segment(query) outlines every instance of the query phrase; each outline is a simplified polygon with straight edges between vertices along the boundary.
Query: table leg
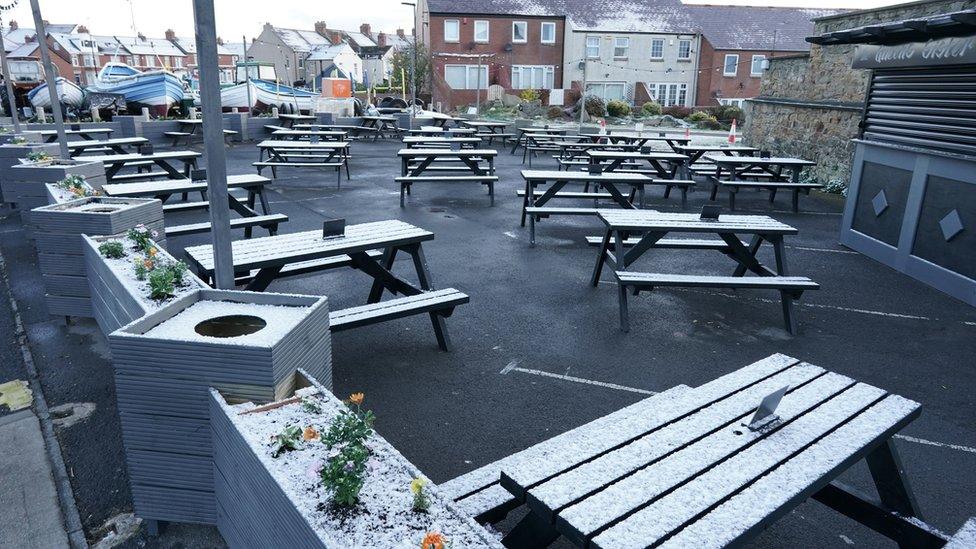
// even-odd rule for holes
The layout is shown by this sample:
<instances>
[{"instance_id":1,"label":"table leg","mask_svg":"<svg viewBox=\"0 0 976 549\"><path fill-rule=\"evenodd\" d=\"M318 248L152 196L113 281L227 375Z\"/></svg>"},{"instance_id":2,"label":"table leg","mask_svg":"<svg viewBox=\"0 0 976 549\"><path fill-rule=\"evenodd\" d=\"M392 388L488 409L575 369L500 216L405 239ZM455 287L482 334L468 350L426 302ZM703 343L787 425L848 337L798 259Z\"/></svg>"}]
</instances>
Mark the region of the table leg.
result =
<instances>
[{"instance_id":1,"label":"table leg","mask_svg":"<svg viewBox=\"0 0 976 549\"><path fill-rule=\"evenodd\" d=\"M267 289L271 282L275 280L280 272L283 266L276 266L274 267L268 267L260 269L255 277L245 286L244 290L249 291L262 292Z\"/></svg>"},{"instance_id":2,"label":"table leg","mask_svg":"<svg viewBox=\"0 0 976 549\"><path fill-rule=\"evenodd\" d=\"M559 537L559 533L554 529L553 525L534 512L530 512L502 539L502 545L511 549L529 549L547 547Z\"/></svg>"},{"instance_id":3,"label":"table leg","mask_svg":"<svg viewBox=\"0 0 976 549\"><path fill-rule=\"evenodd\" d=\"M742 245L741 241L735 234L727 233L720 233L719 237L729 245L729 249L727 254L739 263L732 276L743 276L747 270L755 273L761 276L769 276L777 274L760 263L756 257L758 251L765 238L761 235L753 235L748 247Z\"/></svg>"},{"instance_id":4,"label":"table leg","mask_svg":"<svg viewBox=\"0 0 976 549\"><path fill-rule=\"evenodd\" d=\"M798 324L796 310L794 301L798 300L800 294L794 292L780 291L781 295L782 310L787 331L791 334L796 335L798 328ZM782 235L776 235L767 237L773 245L776 265L776 273L780 276L789 276L789 270L786 259L784 241Z\"/></svg>"},{"instance_id":5,"label":"table leg","mask_svg":"<svg viewBox=\"0 0 976 549\"><path fill-rule=\"evenodd\" d=\"M591 285L597 288L603 267L606 261L606 256L609 249L613 231L609 228L607 228L598 251L598 256L591 279Z\"/></svg>"},{"instance_id":6,"label":"table leg","mask_svg":"<svg viewBox=\"0 0 976 549\"><path fill-rule=\"evenodd\" d=\"M422 245L419 244L408 250L412 258L421 288L426 291L434 289L432 280L426 258L422 250ZM429 316L439 347L444 351L450 351L452 346L451 340L446 325L446 320L444 316L435 312L430 312Z\"/></svg>"},{"instance_id":7,"label":"table leg","mask_svg":"<svg viewBox=\"0 0 976 549\"><path fill-rule=\"evenodd\" d=\"M375 303L380 301L384 287L378 279L373 282L367 301L367 303ZM382 267L388 271L391 270L397 253L397 248L392 247L384 250L382 260Z\"/></svg>"},{"instance_id":8,"label":"table leg","mask_svg":"<svg viewBox=\"0 0 976 549\"><path fill-rule=\"evenodd\" d=\"M626 287L617 278L618 292L620 324L620 329L624 332L629 332L629 319ZM626 270L626 263L624 260L624 249L623 238L620 231L614 231L614 237L615 253L616 263L614 267L615 271L620 270Z\"/></svg>"},{"instance_id":9,"label":"table leg","mask_svg":"<svg viewBox=\"0 0 976 549\"><path fill-rule=\"evenodd\" d=\"M892 439L888 439L869 454L865 458L882 503L891 510L903 516L916 518L924 520L920 511L912 490L904 472L904 468ZM910 547L900 542L900 547Z\"/></svg>"}]
</instances>

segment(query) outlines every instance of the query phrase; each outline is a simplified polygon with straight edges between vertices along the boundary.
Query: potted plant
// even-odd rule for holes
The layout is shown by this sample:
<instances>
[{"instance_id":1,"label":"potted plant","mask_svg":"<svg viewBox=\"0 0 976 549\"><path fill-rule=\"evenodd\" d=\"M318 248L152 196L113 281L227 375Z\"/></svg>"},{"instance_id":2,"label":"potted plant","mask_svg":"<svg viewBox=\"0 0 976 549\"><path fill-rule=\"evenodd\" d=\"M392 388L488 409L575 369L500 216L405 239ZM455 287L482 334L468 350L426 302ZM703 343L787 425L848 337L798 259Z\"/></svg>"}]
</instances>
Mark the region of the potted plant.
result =
<instances>
[{"instance_id":1,"label":"potted plant","mask_svg":"<svg viewBox=\"0 0 976 549\"><path fill-rule=\"evenodd\" d=\"M497 539L460 510L410 462L372 428L372 418L362 393L354 393L344 403L331 394L328 389L303 372L310 385L268 404L237 403L215 388L210 393L217 503L222 512L218 517L217 527L230 545L309 547L420 547L425 541L439 547L502 547Z\"/></svg>"},{"instance_id":2,"label":"potted plant","mask_svg":"<svg viewBox=\"0 0 976 549\"><path fill-rule=\"evenodd\" d=\"M7 182L11 176L12 167L21 164L20 160L26 158L33 153L43 152L53 157L58 155L58 144L31 142L29 135L13 137L10 143L0 144L0 196L4 202L11 203L15 202L12 197L14 193L7 193Z\"/></svg>"},{"instance_id":3,"label":"potted plant","mask_svg":"<svg viewBox=\"0 0 976 549\"><path fill-rule=\"evenodd\" d=\"M142 224L159 235L163 235L163 214L161 201L153 199L115 198L83 195L94 192L80 176L74 176L49 187L49 192L81 196L70 200L34 209L31 218L35 225L34 234L38 260L45 288L45 298L50 315L92 317L91 291L86 274L83 235L111 235L123 233ZM165 245L165 238L161 237L158 244Z\"/></svg>"},{"instance_id":4,"label":"potted plant","mask_svg":"<svg viewBox=\"0 0 976 549\"><path fill-rule=\"evenodd\" d=\"M331 379L331 338L329 330L327 298L304 296L202 289L187 293L109 335L116 383L116 390L136 515L149 520L185 520L215 524L216 512L209 418L209 387L217 388L233 402L245 400L269 401L284 397L294 392L300 367L324 379ZM177 431L189 425L202 426L202 432L180 435ZM176 436L157 437L161 429ZM197 442L188 445L188 436Z\"/></svg>"},{"instance_id":5,"label":"potted plant","mask_svg":"<svg viewBox=\"0 0 976 549\"><path fill-rule=\"evenodd\" d=\"M87 184L96 190L100 190L105 181L104 165L100 162L87 161L83 159L60 159L45 150L29 152L26 157L20 160L20 164L10 167L9 177L4 179L4 196L8 201L18 203L23 223L28 230L32 229L31 209L49 204L46 184L60 182L72 176L79 176L84 178Z\"/></svg>"}]
</instances>

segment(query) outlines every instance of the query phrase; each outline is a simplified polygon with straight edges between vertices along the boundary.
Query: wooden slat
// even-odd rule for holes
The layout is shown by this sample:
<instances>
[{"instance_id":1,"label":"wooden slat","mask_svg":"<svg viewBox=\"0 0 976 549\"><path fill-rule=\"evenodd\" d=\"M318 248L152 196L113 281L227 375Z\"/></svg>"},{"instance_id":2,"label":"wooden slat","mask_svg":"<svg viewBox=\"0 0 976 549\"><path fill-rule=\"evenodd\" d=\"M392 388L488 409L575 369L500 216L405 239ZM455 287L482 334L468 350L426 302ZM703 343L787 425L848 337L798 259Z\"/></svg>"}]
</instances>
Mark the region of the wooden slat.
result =
<instances>
[{"instance_id":1,"label":"wooden slat","mask_svg":"<svg viewBox=\"0 0 976 549\"><path fill-rule=\"evenodd\" d=\"M724 251L728 249L729 245L725 241L714 239L697 239L665 238L655 242L653 248L678 249L698 249ZM602 245L602 237L598 236L586 236L587 245L598 246ZM628 247L636 245L640 240L640 238L633 237L623 240L623 246ZM749 243L740 241L744 247Z\"/></svg>"},{"instance_id":2,"label":"wooden slat","mask_svg":"<svg viewBox=\"0 0 976 549\"><path fill-rule=\"evenodd\" d=\"M329 314L330 330L334 332L426 312L448 309L469 302L469 296L453 288L447 288L370 304L334 311Z\"/></svg>"},{"instance_id":3,"label":"wooden slat","mask_svg":"<svg viewBox=\"0 0 976 549\"><path fill-rule=\"evenodd\" d=\"M288 216L283 214L269 214L260 216L237 218L231 219L229 223L230 229L236 229L259 226L264 227L277 225L288 221ZM203 233L211 231L211 222L201 222L167 227L166 226L165 233L167 237L171 237Z\"/></svg>"},{"instance_id":4,"label":"wooden slat","mask_svg":"<svg viewBox=\"0 0 976 549\"><path fill-rule=\"evenodd\" d=\"M694 287L748 288L753 289L793 289L810 290L819 289L819 284L806 277L765 276L761 277L747 277L725 276L668 274L625 271L616 271L615 273L620 283L626 286Z\"/></svg>"},{"instance_id":5,"label":"wooden slat","mask_svg":"<svg viewBox=\"0 0 976 549\"><path fill-rule=\"evenodd\" d=\"M767 216L759 215L720 215L719 219L712 221L702 220L699 214L679 213L666 213L647 210L602 209L599 214L602 220L611 228L628 230L659 230L669 232L717 232L726 231L731 233L798 234L797 229Z\"/></svg>"},{"instance_id":6,"label":"wooden slat","mask_svg":"<svg viewBox=\"0 0 976 549\"><path fill-rule=\"evenodd\" d=\"M610 172L602 172L594 175L584 171L577 172L553 170L522 170L521 174L524 179L535 181L564 181L587 182L597 182L606 181L614 183L647 183L654 179L642 174Z\"/></svg>"},{"instance_id":7,"label":"wooden slat","mask_svg":"<svg viewBox=\"0 0 976 549\"><path fill-rule=\"evenodd\" d=\"M689 481L679 485L665 477L660 479L654 477L642 478L656 483L653 488L641 488L650 497L642 508L597 536L593 540L593 546L603 548L643 548L665 539L700 515L752 484L757 479L843 425L886 396L883 390L863 384L858 384L829 401L769 434L744 450L738 452ZM732 427L710 439L710 444L693 449L703 458L707 456L717 458L713 462L725 454L726 448L742 435L736 435ZM658 470L663 475L674 475L674 470L657 465L649 470L649 476ZM674 456L691 464L695 457L691 452L683 452Z\"/></svg>"},{"instance_id":8,"label":"wooden slat","mask_svg":"<svg viewBox=\"0 0 976 549\"><path fill-rule=\"evenodd\" d=\"M458 506L465 512L474 518L479 521L488 514L501 510L510 510L518 505L517 500L506 490L498 484L493 484L483 490L462 498L455 501Z\"/></svg>"},{"instance_id":9,"label":"wooden slat","mask_svg":"<svg viewBox=\"0 0 976 549\"><path fill-rule=\"evenodd\" d=\"M167 179L169 180L134 183L115 183L103 185L103 191L110 196L125 196L129 197L152 196L190 192L207 191L207 183L202 181L193 182L188 179ZM236 188L268 184L272 181L267 177L255 174L236 174L227 176L227 188Z\"/></svg>"}]
</instances>

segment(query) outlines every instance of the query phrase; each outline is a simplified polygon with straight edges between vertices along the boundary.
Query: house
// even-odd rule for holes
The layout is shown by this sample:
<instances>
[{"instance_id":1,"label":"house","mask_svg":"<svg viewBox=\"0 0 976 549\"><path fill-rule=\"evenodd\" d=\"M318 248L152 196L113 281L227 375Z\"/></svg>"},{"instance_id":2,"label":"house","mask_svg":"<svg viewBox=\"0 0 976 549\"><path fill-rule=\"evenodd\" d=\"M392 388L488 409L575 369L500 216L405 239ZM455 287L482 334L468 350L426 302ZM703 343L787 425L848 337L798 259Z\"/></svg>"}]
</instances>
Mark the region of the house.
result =
<instances>
[{"instance_id":1,"label":"house","mask_svg":"<svg viewBox=\"0 0 976 549\"><path fill-rule=\"evenodd\" d=\"M99 47L94 37L90 35L87 28L79 26L74 33L68 33L48 32L47 39L52 58L59 57L55 62L62 70L60 75L82 86L88 86L95 82L99 68Z\"/></svg>"},{"instance_id":2,"label":"house","mask_svg":"<svg viewBox=\"0 0 976 549\"><path fill-rule=\"evenodd\" d=\"M809 44L803 39L814 30L813 18L835 14L840 10L737 6L685 6L704 37L701 52L701 75L698 81L697 105L712 106L721 104L742 107L745 100L758 95L763 72L771 58L809 52Z\"/></svg>"},{"instance_id":3,"label":"house","mask_svg":"<svg viewBox=\"0 0 976 549\"><path fill-rule=\"evenodd\" d=\"M136 36L118 36L114 37L129 54L129 64L141 71L165 69L174 72L181 72L185 73L186 55L177 45L165 38L147 38L141 32Z\"/></svg>"},{"instance_id":4,"label":"house","mask_svg":"<svg viewBox=\"0 0 976 549\"><path fill-rule=\"evenodd\" d=\"M167 40L171 41L183 53L184 57L182 61L173 61L180 64L171 70L179 75L186 74L197 77L198 64L196 54L196 42L194 37L178 37L173 30L167 29L164 34ZM225 46L222 39L217 37L217 53L220 83L233 83L235 79L235 66L240 57Z\"/></svg>"},{"instance_id":5,"label":"house","mask_svg":"<svg viewBox=\"0 0 976 549\"><path fill-rule=\"evenodd\" d=\"M321 46L326 47L333 45L333 41L326 37L324 23L316 23L317 30L322 30L321 34L315 30L301 30L276 27L266 22L260 35L252 41L247 51L247 55L252 61L274 64L276 74L281 82L290 85L297 81L306 81L310 73L306 70L305 61L311 55L312 51Z\"/></svg>"},{"instance_id":6,"label":"house","mask_svg":"<svg viewBox=\"0 0 976 549\"><path fill-rule=\"evenodd\" d=\"M417 5L417 26L419 39L425 44L431 56L433 103L447 110L476 102L477 94L495 84L515 93L525 89L550 90L563 88L565 17L557 5L528 2L514 4L505 0L420 0Z\"/></svg>"},{"instance_id":7,"label":"house","mask_svg":"<svg viewBox=\"0 0 976 549\"><path fill-rule=\"evenodd\" d=\"M374 34L369 24L362 23L358 32L343 31L345 41L353 48L362 61L362 79L358 81L369 85L382 84L389 76L392 71L392 58L395 50L388 43L386 34L382 32Z\"/></svg>"},{"instance_id":8,"label":"house","mask_svg":"<svg viewBox=\"0 0 976 549\"><path fill-rule=\"evenodd\" d=\"M358 83L363 82L363 61L350 45L344 42L333 45L319 46L311 51L307 58L305 67L308 73L313 79L327 73L330 67L336 67L347 77Z\"/></svg>"}]
</instances>

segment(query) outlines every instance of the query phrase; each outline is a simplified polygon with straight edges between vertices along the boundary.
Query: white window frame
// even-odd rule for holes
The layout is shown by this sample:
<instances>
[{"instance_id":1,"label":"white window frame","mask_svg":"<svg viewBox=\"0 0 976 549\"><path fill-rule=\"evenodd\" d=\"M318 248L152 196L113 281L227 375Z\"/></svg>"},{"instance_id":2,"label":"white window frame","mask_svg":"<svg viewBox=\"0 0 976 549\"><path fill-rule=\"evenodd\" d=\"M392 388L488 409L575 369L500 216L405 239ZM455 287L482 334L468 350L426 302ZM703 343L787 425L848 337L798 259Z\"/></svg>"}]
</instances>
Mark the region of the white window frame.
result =
<instances>
[{"instance_id":1,"label":"white window frame","mask_svg":"<svg viewBox=\"0 0 976 549\"><path fill-rule=\"evenodd\" d=\"M587 36L585 40L585 57L588 59L600 59L601 39L599 36ZM594 47L596 51L595 55L590 55L589 50ZM595 46L591 45L591 41L595 43Z\"/></svg>"},{"instance_id":2,"label":"white window frame","mask_svg":"<svg viewBox=\"0 0 976 549\"><path fill-rule=\"evenodd\" d=\"M540 43L545 44L556 44L556 31L557 31L555 22L541 22L540 27ZM551 28L551 39L546 40L546 27Z\"/></svg>"},{"instance_id":3,"label":"white window frame","mask_svg":"<svg viewBox=\"0 0 976 549\"><path fill-rule=\"evenodd\" d=\"M490 27L489 20L475 20L473 24L474 34L474 42L479 43L488 43L490 40ZM479 26L483 24L484 28L484 38L482 39L479 38Z\"/></svg>"},{"instance_id":4,"label":"white window frame","mask_svg":"<svg viewBox=\"0 0 976 549\"><path fill-rule=\"evenodd\" d=\"M630 41L630 37L613 37L613 59L618 60L623 60L628 59L629 55ZM617 49L623 49L623 54L618 56ZM623 41L624 46L619 46L620 41Z\"/></svg>"},{"instance_id":5,"label":"white window frame","mask_svg":"<svg viewBox=\"0 0 976 549\"><path fill-rule=\"evenodd\" d=\"M460 43L460 19L445 19L443 33L445 43ZM448 31L449 25L453 23L455 30L454 37L449 37Z\"/></svg>"},{"instance_id":6,"label":"white window frame","mask_svg":"<svg viewBox=\"0 0 976 549\"><path fill-rule=\"evenodd\" d=\"M512 24L512 34L511 32L512 43L524 44L528 42L528 21L513 21ZM523 30L523 39L516 39L516 28L521 26Z\"/></svg>"},{"instance_id":7,"label":"white window frame","mask_svg":"<svg viewBox=\"0 0 976 549\"><path fill-rule=\"evenodd\" d=\"M174 57L174 67L177 68L183 68L183 59L184 58L176 56L178 57Z\"/></svg>"},{"instance_id":8,"label":"white window frame","mask_svg":"<svg viewBox=\"0 0 976 549\"><path fill-rule=\"evenodd\" d=\"M78 66L78 59L77 55L73 54L70 57L70 62L72 66Z\"/></svg>"},{"instance_id":9,"label":"white window frame","mask_svg":"<svg viewBox=\"0 0 976 549\"><path fill-rule=\"evenodd\" d=\"M723 61L723 76L729 77L733 77L737 76L738 70L739 58L739 54L726 54ZM729 72L729 61L734 59L732 72Z\"/></svg>"},{"instance_id":10,"label":"white window frame","mask_svg":"<svg viewBox=\"0 0 976 549\"><path fill-rule=\"evenodd\" d=\"M663 107L678 106L686 106L688 98L688 84L679 82L665 82L653 83L646 83L646 87L648 94L652 99Z\"/></svg>"},{"instance_id":11,"label":"white window frame","mask_svg":"<svg viewBox=\"0 0 976 549\"><path fill-rule=\"evenodd\" d=\"M622 81L607 81L605 82L588 82L586 86L586 93L599 96L605 100L607 100L607 96L606 91L608 87L620 87L621 91L621 95L620 100L627 101L627 83ZM595 88L601 88L603 92L596 92Z\"/></svg>"},{"instance_id":12,"label":"white window frame","mask_svg":"<svg viewBox=\"0 0 976 549\"><path fill-rule=\"evenodd\" d=\"M664 60L665 40L660 38L654 38L651 40L650 55L650 60ZM660 55L654 55L655 45L660 43Z\"/></svg>"},{"instance_id":13,"label":"white window frame","mask_svg":"<svg viewBox=\"0 0 976 549\"><path fill-rule=\"evenodd\" d=\"M147 55L149 56L145 56L145 62L147 67L155 67L155 56L151 55Z\"/></svg>"},{"instance_id":14,"label":"white window frame","mask_svg":"<svg viewBox=\"0 0 976 549\"><path fill-rule=\"evenodd\" d=\"M750 76L755 77L761 77L763 72L763 64L767 57L763 54L753 54L751 57Z\"/></svg>"},{"instance_id":15,"label":"white window frame","mask_svg":"<svg viewBox=\"0 0 976 549\"><path fill-rule=\"evenodd\" d=\"M743 109L745 98L720 98L718 102L722 105L729 105L738 107Z\"/></svg>"},{"instance_id":16,"label":"white window frame","mask_svg":"<svg viewBox=\"0 0 976 549\"><path fill-rule=\"evenodd\" d=\"M448 68L456 68L460 67L464 69L465 77L464 88L455 88L448 83L452 89L478 89L477 73L479 66L476 64L471 65L463 64L446 64L444 67L444 73L445 81L448 81L447 74ZM480 83L482 89L487 89L489 85L488 82L489 78L487 65L481 65L482 78ZM471 73L474 72L473 79Z\"/></svg>"},{"instance_id":17,"label":"white window frame","mask_svg":"<svg viewBox=\"0 0 976 549\"><path fill-rule=\"evenodd\" d=\"M552 65L513 65L511 74L512 78L512 89L554 89L554 71L555 67ZM524 81L527 76L530 81L527 83ZM536 77L541 79L536 83Z\"/></svg>"},{"instance_id":18,"label":"white window frame","mask_svg":"<svg viewBox=\"0 0 976 549\"><path fill-rule=\"evenodd\" d=\"M692 41L687 39L679 39L678 44L678 53L677 60L691 60L691 53ZM687 44L687 51L686 55L682 56L682 47Z\"/></svg>"}]
</instances>

